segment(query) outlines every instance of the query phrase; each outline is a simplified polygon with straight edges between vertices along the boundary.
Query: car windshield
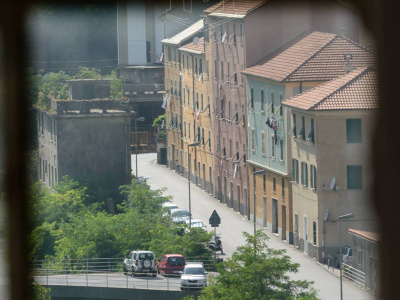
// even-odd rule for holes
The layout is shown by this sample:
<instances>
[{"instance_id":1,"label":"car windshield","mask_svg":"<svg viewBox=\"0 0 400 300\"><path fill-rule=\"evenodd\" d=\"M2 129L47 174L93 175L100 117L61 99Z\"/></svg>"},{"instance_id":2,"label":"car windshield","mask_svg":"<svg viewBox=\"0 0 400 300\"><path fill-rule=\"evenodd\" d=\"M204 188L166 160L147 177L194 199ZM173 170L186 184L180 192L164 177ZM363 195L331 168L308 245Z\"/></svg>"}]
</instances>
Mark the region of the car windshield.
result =
<instances>
[{"instance_id":1,"label":"car windshield","mask_svg":"<svg viewBox=\"0 0 400 300\"><path fill-rule=\"evenodd\" d=\"M198 227L203 228L204 226L205 225L201 222L195 222L190 225L193 227Z\"/></svg>"},{"instance_id":2,"label":"car windshield","mask_svg":"<svg viewBox=\"0 0 400 300\"><path fill-rule=\"evenodd\" d=\"M192 267L190 268L185 268L184 273L185 274L204 274L204 269L202 268Z\"/></svg>"},{"instance_id":3,"label":"car windshield","mask_svg":"<svg viewBox=\"0 0 400 300\"><path fill-rule=\"evenodd\" d=\"M185 210L179 210L181 211L176 211L172 213L172 216L175 217L182 217L189 216L189 212Z\"/></svg>"}]
</instances>

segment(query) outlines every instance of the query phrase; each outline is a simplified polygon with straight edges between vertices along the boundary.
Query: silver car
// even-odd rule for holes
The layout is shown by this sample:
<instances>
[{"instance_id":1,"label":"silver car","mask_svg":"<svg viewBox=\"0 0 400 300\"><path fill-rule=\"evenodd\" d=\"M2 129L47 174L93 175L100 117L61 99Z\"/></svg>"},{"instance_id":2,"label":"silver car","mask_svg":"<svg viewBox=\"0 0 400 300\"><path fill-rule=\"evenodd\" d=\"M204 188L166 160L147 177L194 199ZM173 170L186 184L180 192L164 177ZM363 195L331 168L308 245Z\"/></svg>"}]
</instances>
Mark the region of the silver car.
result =
<instances>
[{"instance_id":1,"label":"silver car","mask_svg":"<svg viewBox=\"0 0 400 300\"><path fill-rule=\"evenodd\" d=\"M157 275L157 268L154 253L151 251L139 250L141 251L131 251L124 261L123 266L123 271L126 276L130 270L132 273L132 275L141 274L150 274L154 277L158 276Z\"/></svg>"},{"instance_id":2,"label":"silver car","mask_svg":"<svg viewBox=\"0 0 400 300\"><path fill-rule=\"evenodd\" d=\"M180 285L180 289L182 290L195 289L201 289L208 285L207 284L206 276L208 273L206 272L202 263L187 263L185 266L184 270L181 275Z\"/></svg>"},{"instance_id":3,"label":"silver car","mask_svg":"<svg viewBox=\"0 0 400 300\"><path fill-rule=\"evenodd\" d=\"M187 220L189 219L189 213L186 209L180 208L169 209L169 213L174 223L183 223Z\"/></svg>"}]
</instances>

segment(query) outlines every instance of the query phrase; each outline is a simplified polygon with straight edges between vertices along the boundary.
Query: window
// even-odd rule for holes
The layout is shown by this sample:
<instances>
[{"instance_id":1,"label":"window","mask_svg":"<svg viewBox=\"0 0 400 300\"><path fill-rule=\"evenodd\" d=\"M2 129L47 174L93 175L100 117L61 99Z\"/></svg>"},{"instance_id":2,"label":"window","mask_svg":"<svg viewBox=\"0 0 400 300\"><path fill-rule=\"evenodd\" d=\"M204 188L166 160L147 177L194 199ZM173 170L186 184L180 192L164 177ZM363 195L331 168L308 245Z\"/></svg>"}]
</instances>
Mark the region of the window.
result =
<instances>
[{"instance_id":1,"label":"window","mask_svg":"<svg viewBox=\"0 0 400 300\"><path fill-rule=\"evenodd\" d=\"M184 138L186 138L186 121L184 121Z\"/></svg>"},{"instance_id":2,"label":"window","mask_svg":"<svg viewBox=\"0 0 400 300\"><path fill-rule=\"evenodd\" d=\"M218 79L218 64L216 59L215 62L215 79Z\"/></svg>"},{"instance_id":3,"label":"window","mask_svg":"<svg viewBox=\"0 0 400 300\"><path fill-rule=\"evenodd\" d=\"M203 94L201 94L201 104L200 108L201 106L201 110L202 112L204 108L203 99Z\"/></svg>"},{"instance_id":4,"label":"window","mask_svg":"<svg viewBox=\"0 0 400 300\"><path fill-rule=\"evenodd\" d=\"M271 92L271 113L273 114L275 112L274 107L274 92Z\"/></svg>"},{"instance_id":5,"label":"window","mask_svg":"<svg viewBox=\"0 0 400 300\"><path fill-rule=\"evenodd\" d=\"M190 89L187 89L187 104L189 108L190 106Z\"/></svg>"},{"instance_id":6,"label":"window","mask_svg":"<svg viewBox=\"0 0 400 300\"><path fill-rule=\"evenodd\" d=\"M221 62L221 80L224 81L224 62Z\"/></svg>"},{"instance_id":7,"label":"window","mask_svg":"<svg viewBox=\"0 0 400 300\"><path fill-rule=\"evenodd\" d=\"M312 189L316 189L316 167L312 165L310 165L310 185Z\"/></svg>"},{"instance_id":8,"label":"window","mask_svg":"<svg viewBox=\"0 0 400 300\"><path fill-rule=\"evenodd\" d=\"M227 66L227 73L228 83L230 80L230 64L228 61Z\"/></svg>"},{"instance_id":9,"label":"window","mask_svg":"<svg viewBox=\"0 0 400 300\"><path fill-rule=\"evenodd\" d=\"M232 157L232 141L233 140L229 139L229 157Z\"/></svg>"},{"instance_id":10,"label":"window","mask_svg":"<svg viewBox=\"0 0 400 300\"><path fill-rule=\"evenodd\" d=\"M261 143L262 143L261 147L261 151L262 155L265 155L265 133L263 130L261 133Z\"/></svg>"},{"instance_id":11,"label":"window","mask_svg":"<svg viewBox=\"0 0 400 300\"><path fill-rule=\"evenodd\" d=\"M185 63L184 56L182 53L182 70L186 69L185 68Z\"/></svg>"},{"instance_id":12,"label":"window","mask_svg":"<svg viewBox=\"0 0 400 300\"><path fill-rule=\"evenodd\" d=\"M362 189L362 166L360 165L350 165L348 166L347 167L347 188L350 189Z\"/></svg>"},{"instance_id":13,"label":"window","mask_svg":"<svg viewBox=\"0 0 400 300\"><path fill-rule=\"evenodd\" d=\"M233 23L233 44L236 44L236 25L237 24Z\"/></svg>"},{"instance_id":14,"label":"window","mask_svg":"<svg viewBox=\"0 0 400 300\"><path fill-rule=\"evenodd\" d=\"M305 187L309 186L308 185L308 170L307 163L303 162L301 162L301 184Z\"/></svg>"},{"instance_id":15,"label":"window","mask_svg":"<svg viewBox=\"0 0 400 300\"><path fill-rule=\"evenodd\" d=\"M198 74L198 62L196 57L195 60L195 74Z\"/></svg>"},{"instance_id":16,"label":"window","mask_svg":"<svg viewBox=\"0 0 400 300\"><path fill-rule=\"evenodd\" d=\"M192 124L188 123L188 137L189 141L191 138L191 125Z\"/></svg>"},{"instance_id":17,"label":"window","mask_svg":"<svg viewBox=\"0 0 400 300\"><path fill-rule=\"evenodd\" d=\"M293 124L291 130L289 131L289 135L291 135L295 137L296 137L296 114L293 113L292 116Z\"/></svg>"},{"instance_id":18,"label":"window","mask_svg":"<svg viewBox=\"0 0 400 300\"><path fill-rule=\"evenodd\" d=\"M240 28L241 42L243 45L244 41L244 23L240 23Z\"/></svg>"},{"instance_id":19,"label":"window","mask_svg":"<svg viewBox=\"0 0 400 300\"><path fill-rule=\"evenodd\" d=\"M264 105L264 90L261 90L261 111L263 112L265 108Z\"/></svg>"},{"instance_id":20,"label":"window","mask_svg":"<svg viewBox=\"0 0 400 300\"><path fill-rule=\"evenodd\" d=\"M313 222L313 245L317 245L316 234L317 229L316 222Z\"/></svg>"},{"instance_id":21,"label":"window","mask_svg":"<svg viewBox=\"0 0 400 300\"><path fill-rule=\"evenodd\" d=\"M175 48L174 50L174 62L176 62L177 61L176 56L176 52L177 52Z\"/></svg>"},{"instance_id":22,"label":"window","mask_svg":"<svg viewBox=\"0 0 400 300\"><path fill-rule=\"evenodd\" d=\"M203 73L202 68L202 60L200 57L199 62L199 74L202 74Z\"/></svg>"},{"instance_id":23,"label":"window","mask_svg":"<svg viewBox=\"0 0 400 300\"><path fill-rule=\"evenodd\" d=\"M254 107L254 92L252 87L250 90L250 107L253 111Z\"/></svg>"},{"instance_id":24,"label":"window","mask_svg":"<svg viewBox=\"0 0 400 300\"><path fill-rule=\"evenodd\" d=\"M361 137L362 132L361 127L361 119L347 119L346 122L346 127L347 143L361 143L362 139L362 135Z\"/></svg>"},{"instance_id":25,"label":"window","mask_svg":"<svg viewBox=\"0 0 400 300\"><path fill-rule=\"evenodd\" d=\"M311 119L311 128L310 132L307 137L307 141L314 143L314 119Z\"/></svg>"},{"instance_id":26,"label":"window","mask_svg":"<svg viewBox=\"0 0 400 300\"><path fill-rule=\"evenodd\" d=\"M272 136L271 149L271 154L272 158L275 158L275 138L276 137Z\"/></svg>"},{"instance_id":27,"label":"window","mask_svg":"<svg viewBox=\"0 0 400 300\"><path fill-rule=\"evenodd\" d=\"M285 197L285 180L286 179L282 178L282 199L286 198Z\"/></svg>"},{"instance_id":28,"label":"window","mask_svg":"<svg viewBox=\"0 0 400 300\"><path fill-rule=\"evenodd\" d=\"M251 148L254 153L255 149L255 128L252 128L251 131L252 146L251 147L253 148Z\"/></svg>"},{"instance_id":29,"label":"window","mask_svg":"<svg viewBox=\"0 0 400 300\"><path fill-rule=\"evenodd\" d=\"M207 61L206 64L207 79L208 77L209 79L209 61Z\"/></svg>"},{"instance_id":30,"label":"window","mask_svg":"<svg viewBox=\"0 0 400 300\"><path fill-rule=\"evenodd\" d=\"M292 159L292 181L296 183L298 183L298 160L296 159Z\"/></svg>"},{"instance_id":31,"label":"window","mask_svg":"<svg viewBox=\"0 0 400 300\"><path fill-rule=\"evenodd\" d=\"M280 160L283 161L284 161L284 152L283 141L284 140L280 139Z\"/></svg>"},{"instance_id":32,"label":"window","mask_svg":"<svg viewBox=\"0 0 400 300\"><path fill-rule=\"evenodd\" d=\"M276 192L276 179L274 176L273 181L273 192Z\"/></svg>"},{"instance_id":33,"label":"window","mask_svg":"<svg viewBox=\"0 0 400 300\"><path fill-rule=\"evenodd\" d=\"M186 104L186 91L184 87L183 92L183 106L187 105Z\"/></svg>"},{"instance_id":34,"label":"window","mask_svg":"<svg viewBox=\"0 0 400 300\"><path fill-rule=\"evenodd\" d=\"M201 138L202 142L203 147L205 145L204 136L204 128L201 129L202 133L202 140Z\"/></svg>"},{"instance_id":35,"label":"window","mask_svg":"<svg viewBox=\"0 0 400 300\"><path fill-rule=\"evenodd\" d=\"M263 191L266 192L266 174L263 174Z\"/></svg>"},{"instance_id":36,"label":"window","mask_svg":"<svg viewBox=\"0 0 400 300\"><path fill-rule=\"evenodd\" d=\"M211 150L211 134L209 130L208 135L208 140L209 150Z\"/></svg>"},{"instance_id":37,"label":"window","mask_svg":"<svg viewBox=\"0 0 400 300\"><path fill-rule=\"evenodd\" d=\"M283 117L283 105L282 107L283 96L284 95L280 94L280 116Z\"/></svg>"},{"instance_id":38,"label":"window","mask_svg":"<svg viewBox=\"0 0 400 300\"><path fill-rule=\"evenodd\" d=\"M187 70L189 73L189 55L186 56L187 62Z\"/></svg>"},{"instance_id":39,"label":"window","mask_svg":"<svg viewBox=\"0 0 400 300\"><path fill-rule=\"evenodd\" d=\"M302 116L302 127L300 131L298 136L296 137L303 139L304 141L305 137L305 118L306 117Z\"/></svg>"},{"instance_id":40,"label":"window","mask_svg":"<svg viewBox=\"0 0 400 300\"><path fill-rule=\"evenodd\" d=\"M168 47L168 61L170 62L172 59L172 52L171 47Z\"/></svg>"}]
</instances>

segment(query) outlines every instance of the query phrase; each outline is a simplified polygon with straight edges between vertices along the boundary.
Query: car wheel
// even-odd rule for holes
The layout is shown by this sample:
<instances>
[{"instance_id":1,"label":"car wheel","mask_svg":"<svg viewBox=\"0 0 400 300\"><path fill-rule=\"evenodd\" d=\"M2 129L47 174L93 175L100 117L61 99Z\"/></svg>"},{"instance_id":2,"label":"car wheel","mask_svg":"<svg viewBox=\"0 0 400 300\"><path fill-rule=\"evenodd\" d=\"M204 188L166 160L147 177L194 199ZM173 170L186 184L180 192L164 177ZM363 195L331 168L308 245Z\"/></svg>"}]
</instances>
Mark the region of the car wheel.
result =
<instances>
[{"instance_id":1,"label":"car wheel","mask_svg":"<svg viewBox=\"0 0 400 300\"><path fill-rule=\"evenodd\" d=\"M123 266L123 271L124 275L127 275L128 271L126 268L126 267L125 263Z\"/></svg>"}]
</instances>

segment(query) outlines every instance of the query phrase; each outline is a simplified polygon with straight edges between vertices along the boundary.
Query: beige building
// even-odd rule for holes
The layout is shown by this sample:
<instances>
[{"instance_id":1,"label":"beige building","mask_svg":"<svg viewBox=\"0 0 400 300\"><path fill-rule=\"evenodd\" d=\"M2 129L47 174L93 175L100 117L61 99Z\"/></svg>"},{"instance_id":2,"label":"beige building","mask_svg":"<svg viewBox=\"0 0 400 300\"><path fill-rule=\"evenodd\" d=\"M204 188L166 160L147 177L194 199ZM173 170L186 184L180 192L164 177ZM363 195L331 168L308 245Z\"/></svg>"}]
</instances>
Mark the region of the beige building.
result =
<instances>
[{"instance_id":1,"label":"beige building","mask_svg":"<svg viewBox=\"0 0 400 300\"><path fill-rule=\"evenodd\" d=\"M372 171L369 158L369 152L378 104L377 99L377 74L372 68L359 68L287 100L282 103L290 110L291 128L289 134L291 139L293 210L294 236L294 245L311 256L321 261L323 253L335 257L341 241L343 245L350 244L350 237L347 233L349 228L375 231L375 216L370 206ZM339 221L339 216L354 213L354 219L350 221Z\"/></svg>"},{"instance_id":2,"label":"beige building","mask_svg":"<svg viewBox=\"0 0 400 300\"><path fill-rule=\"evenodd\" d=\"M181 46L187 43L191 43L193 39L203 27L203 21L201 20L171 38L162 40L164 48L165 82L166 94L165 92L166 114L167 136L167 164L169 168L183 174L183 167L184 161L183 151L184 147L183 142L183 138L185 131L183 117L185 104L182 101L186 99L183 96L184 91L186 91L183 73L185 61L181 61L181 56L179 50Z\"/></svg>"},{"instance_id":3,"label":"beige building","mask_svg":"<svg viewBox=\"0 0 400 300\"><path fill-rule=\"evenodd\" d=\"M213 120L210 113L213 111L211 87L209 69L205 56L205 50L204 37L195 37L192 42L187 44L179 49L180 51L182 66L182 100L183 134L184 169L185 176L189 171L189 163L191 177L194 183L199 186L210 194L212 194L214 189L213 182L213 167L214 155L212 134L213 130Z\"/></svg>"}]
</instances>

